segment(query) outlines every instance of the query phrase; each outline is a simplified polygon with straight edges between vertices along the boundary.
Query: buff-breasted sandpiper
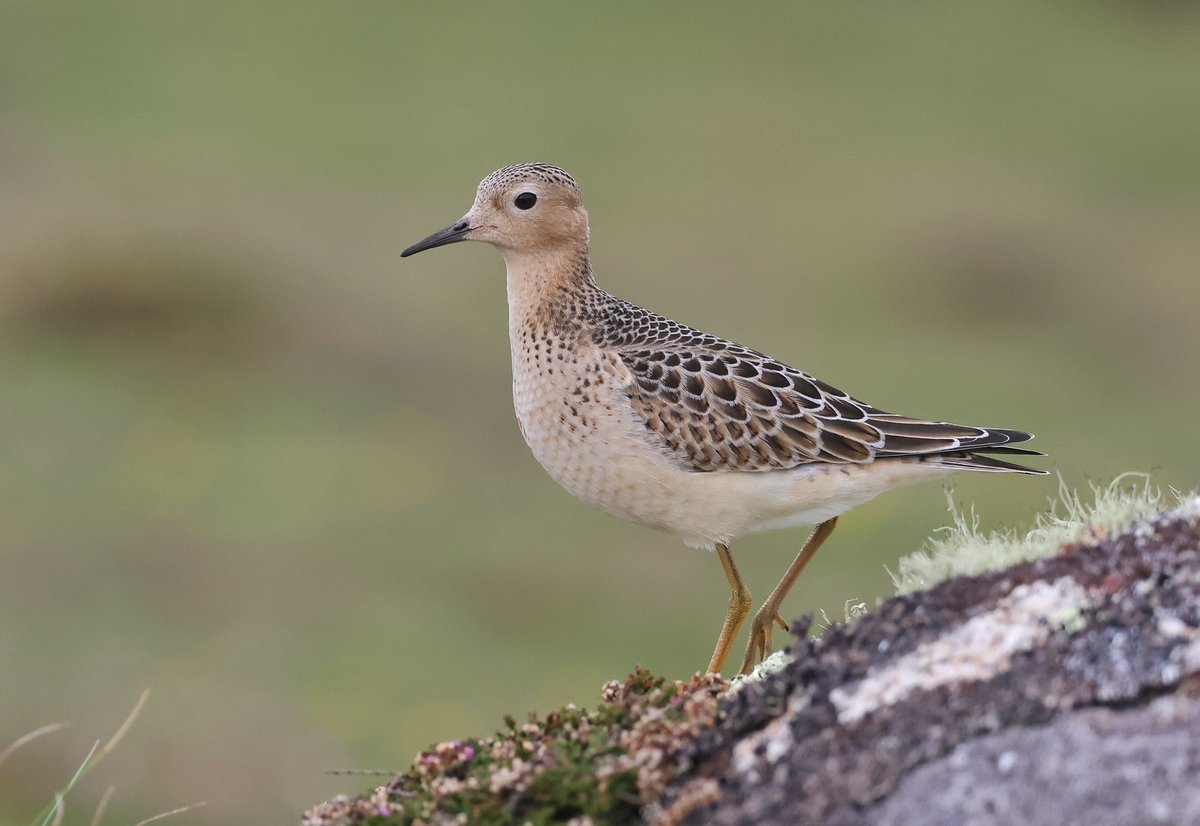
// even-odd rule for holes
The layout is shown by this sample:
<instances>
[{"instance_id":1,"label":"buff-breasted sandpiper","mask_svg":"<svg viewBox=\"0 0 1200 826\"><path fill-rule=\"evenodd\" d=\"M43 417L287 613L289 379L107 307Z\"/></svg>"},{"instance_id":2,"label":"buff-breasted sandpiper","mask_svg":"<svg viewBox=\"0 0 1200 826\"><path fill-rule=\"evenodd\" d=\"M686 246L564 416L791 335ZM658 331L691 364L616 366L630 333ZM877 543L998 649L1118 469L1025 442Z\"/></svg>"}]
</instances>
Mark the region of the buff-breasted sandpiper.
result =
<instances>
[{"instance_id":1,"label":"buff-breasted sandpiper","mask_svg":"<svg viewBox=\"0 0 1200 826\"><path fill-rule=\"evenodd\" d=\"M744 534L802 525L816 526L787 572L753 618L742 673L770 652L772 626L788 627L779 614L781 602L843 513L898 485L942 477L957 470L1043 474L981 453L1043 455L1011 445L1031 439L1024 431L958 425L897 415L863 403L806 373L749 348L687 326L614 297L595 284L590 264L588 216L576 180L557 166L531 162L498 169L480 182L472 207L459 221L406 249L402 256L461 241L487 241L505 257L515 410L522 434L539 463L567 491L615 516L677 534L688 545L717 550L731 589L727 613L707 670L719 673L752 600L729 551L730 542Z\"/></svg>"}]
</instances>

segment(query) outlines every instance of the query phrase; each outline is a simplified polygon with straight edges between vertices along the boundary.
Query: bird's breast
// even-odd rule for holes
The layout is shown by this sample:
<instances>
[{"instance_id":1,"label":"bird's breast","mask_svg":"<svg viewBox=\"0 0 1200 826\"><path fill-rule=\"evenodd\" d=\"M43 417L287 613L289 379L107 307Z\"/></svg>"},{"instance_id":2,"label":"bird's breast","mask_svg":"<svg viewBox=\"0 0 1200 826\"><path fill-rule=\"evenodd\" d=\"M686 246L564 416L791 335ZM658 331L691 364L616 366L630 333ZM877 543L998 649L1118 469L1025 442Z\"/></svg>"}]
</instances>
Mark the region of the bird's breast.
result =
<instances>
[{"instance_id":1,"label":"bird's breast","mask_svg":"<svg viewBox=\"0 0 1200 826\"><path fill-rule=\"evenodd\" d=\"M654 454L645 447L646 429L635 419L622 388L624 366L613 356L581 338L557 335L531 326L513 331L512 350L514 407L523 437L539 463L563 487L577 497L623 518L641 521L635 513L638 503L658 489Z\"/></svg>"}]
</instances>

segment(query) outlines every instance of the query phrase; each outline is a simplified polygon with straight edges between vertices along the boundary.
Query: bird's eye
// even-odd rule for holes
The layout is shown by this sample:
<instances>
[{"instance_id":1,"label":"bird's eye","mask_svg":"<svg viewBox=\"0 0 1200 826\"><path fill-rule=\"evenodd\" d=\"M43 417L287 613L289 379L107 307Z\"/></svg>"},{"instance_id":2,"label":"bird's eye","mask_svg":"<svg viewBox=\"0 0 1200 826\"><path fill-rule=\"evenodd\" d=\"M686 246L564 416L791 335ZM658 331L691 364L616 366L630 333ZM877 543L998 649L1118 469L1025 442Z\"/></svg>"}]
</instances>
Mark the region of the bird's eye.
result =
<instances>
[{"instance_id":1,"label":"bird's eye","mask_svg":"<svg viewBox=\"0 0 1200 826\"><path fill-rule=\"evenodd\" d=\"M525 210L531 209L537 203L537 195L531 192L521 192L514 200L514 204L518 209Z\"/></svg>"}]
</instances>

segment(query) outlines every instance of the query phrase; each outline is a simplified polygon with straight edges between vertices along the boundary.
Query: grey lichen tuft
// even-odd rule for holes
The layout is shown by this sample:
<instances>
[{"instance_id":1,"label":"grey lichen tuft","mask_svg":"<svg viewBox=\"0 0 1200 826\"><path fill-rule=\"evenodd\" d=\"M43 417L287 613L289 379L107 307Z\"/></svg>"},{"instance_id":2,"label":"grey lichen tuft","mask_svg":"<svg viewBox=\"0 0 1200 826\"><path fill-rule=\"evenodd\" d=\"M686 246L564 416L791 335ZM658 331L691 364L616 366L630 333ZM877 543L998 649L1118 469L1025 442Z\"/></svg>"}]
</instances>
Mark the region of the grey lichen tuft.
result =
<instances>
[{"instance_id":1,"label":"grey lichen tuft","mask_svg":"<svg viewBox=\"0 0 1200 826\"><path fill-rule=\"evenodd\" d=\"M1165 497L1161 490L1152 484L1148 474L1130 472L1118 476L1106 486L1090 485L1091 501L1087 502L1079 492L1070 488L1060 475L1058 498L1050 501L1048 512L1037 515L1033 528L1021 535L1014 531L984 532L979 529L979 520L973 505L967 512L959 508L948 493L949 508L954 524L940 530L940 535L928 538L921 549L901 559L896 572L890 572L898 594L929 588L954 576L980 574L1029 560L1053 555L1066 546L1116 535L1163 509Z\"/></svg>"}]
</instances>

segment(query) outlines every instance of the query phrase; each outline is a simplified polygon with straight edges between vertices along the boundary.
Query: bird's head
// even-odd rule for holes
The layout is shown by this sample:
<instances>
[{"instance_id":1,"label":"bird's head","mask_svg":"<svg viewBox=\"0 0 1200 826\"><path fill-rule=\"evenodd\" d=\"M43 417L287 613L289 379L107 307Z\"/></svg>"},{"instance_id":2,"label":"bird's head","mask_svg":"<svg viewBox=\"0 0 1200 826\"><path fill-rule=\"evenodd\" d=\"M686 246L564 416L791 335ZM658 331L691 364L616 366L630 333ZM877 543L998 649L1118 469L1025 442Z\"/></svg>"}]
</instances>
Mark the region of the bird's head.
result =
<instances>
[{"instance_id":1,"label":"bird's head","mask_svg":"<svg viewBox=\"0 0 1200 826\"><path fill-rule=\"evenodd\" d=\"M401 255L405 257L427 249L467 240L487 242L507 253L539 254L586 246L588 234L588 219L579 188L573 178L561 168L543 163L527 163L502 168L490 174L480 182L473 206L460 220L404 250Z\"/></svg>"}]
</instances>

